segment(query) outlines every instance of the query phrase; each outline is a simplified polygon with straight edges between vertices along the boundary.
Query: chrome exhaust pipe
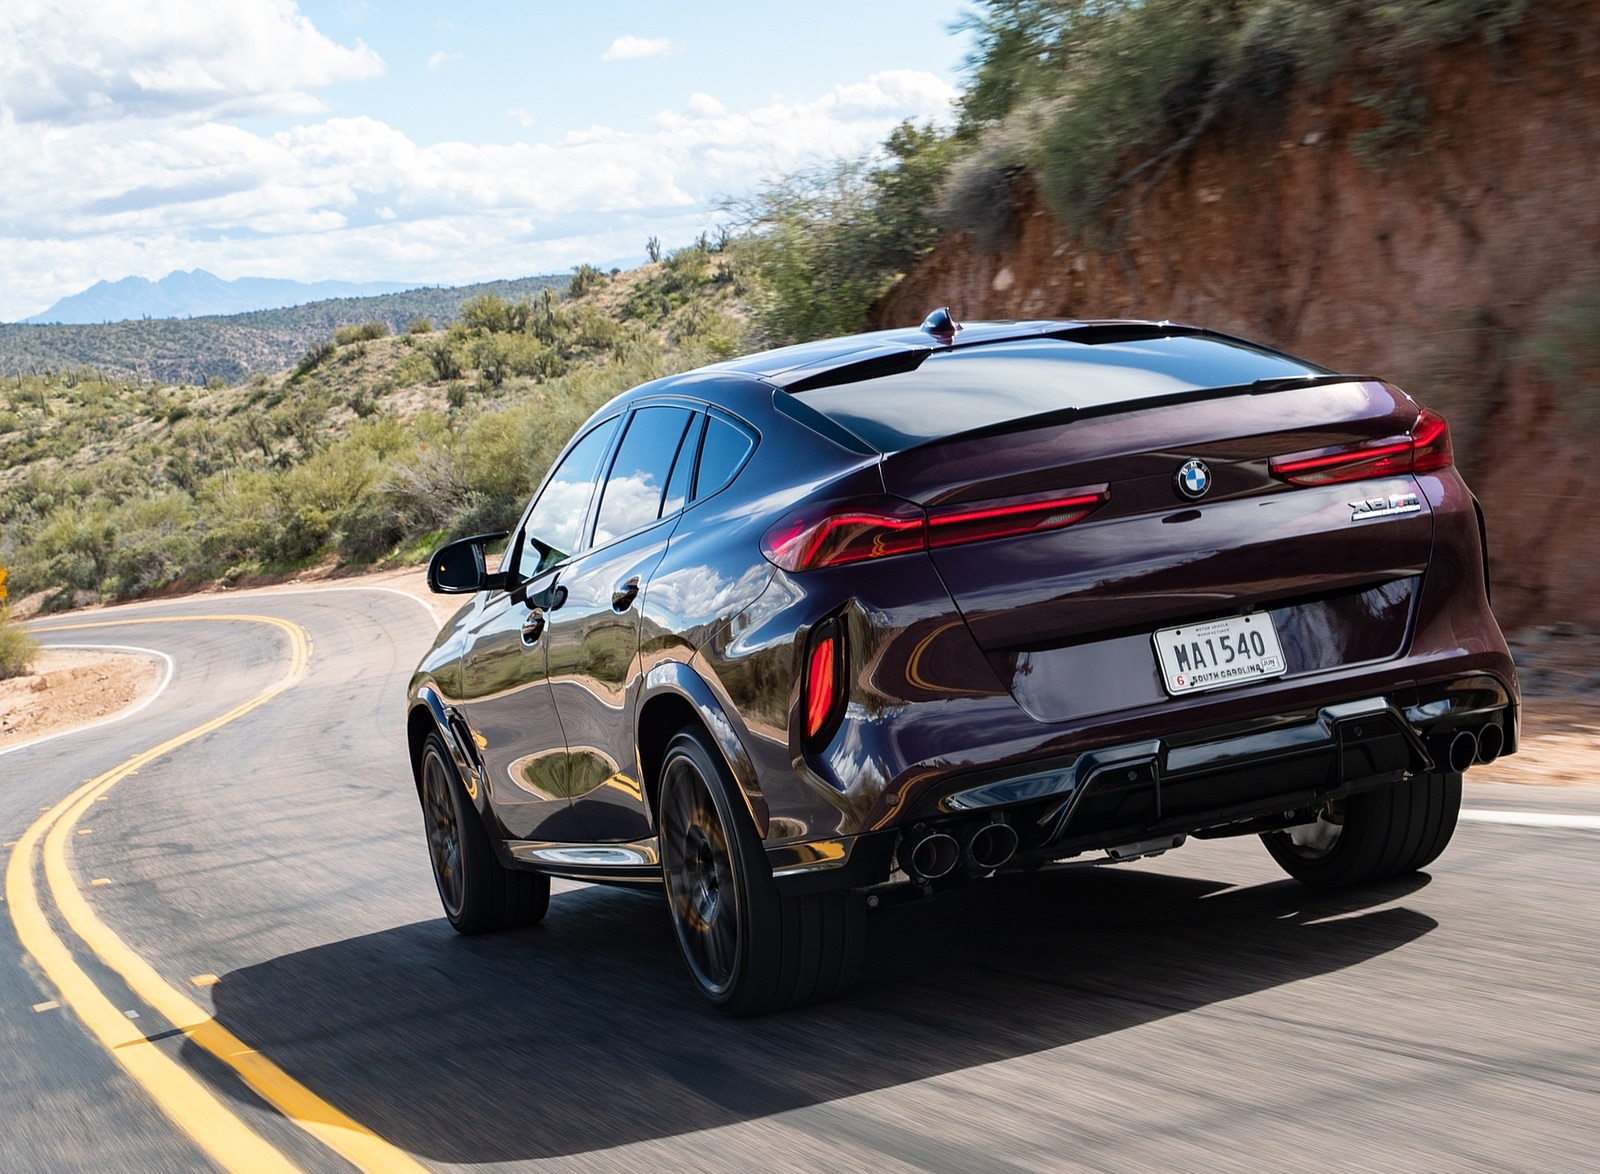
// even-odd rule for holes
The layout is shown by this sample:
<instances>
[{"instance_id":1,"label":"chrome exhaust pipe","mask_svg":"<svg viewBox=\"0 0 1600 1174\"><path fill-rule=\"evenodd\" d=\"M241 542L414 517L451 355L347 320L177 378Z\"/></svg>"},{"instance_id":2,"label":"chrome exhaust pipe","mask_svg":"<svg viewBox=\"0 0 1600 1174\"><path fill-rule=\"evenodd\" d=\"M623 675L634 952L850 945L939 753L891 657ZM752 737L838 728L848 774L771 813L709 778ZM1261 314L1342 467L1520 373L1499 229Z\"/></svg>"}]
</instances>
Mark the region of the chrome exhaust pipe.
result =
<instances>
[{"instance_id":1,"label":"chrome exhaust pipe","mask_svg":"<svg viewBox=\"0 0 1600 1174\"><path fill-rule=\"evenodd\" d=\"M1011 860L1018 846L1018 835L1011 826L1003 822L997 821L974 827L966 838L964 856L967 867L977 873L988 873L1002 867Z\"/></svg>"},{"instance_id":2,"label":"chrome exhaust pipe","mask_svg":"<svg viewBox=\"0 0 1600 1174\"><path fill-rule=\"evenodd\" d=\"M913 882L924 883L942 878L955 870L961 859L961 848L954 837L942 831L923 830L918 832L907 832L902 840L897 856L900 867Z\"/></svg>"},{"instance_id":3,"label":"chrome exhaust pipe","mask_svg":"<svg viewBox=\"0 0 1600 1174\"><path fill-rule=\"evenodd\" d=\"M1456 773L1464 772L1478 758L1479 746L1477 738L1471 730L1462 730L1455 734L1448 744L1445 758L1450 770Z\"/></svg>"},{"instance_id":4,"label":"chrome exhaust pipe","mask_svg":"<svg viewBox=\"0 0 1600 1174\"><path fill-rule=\"evenodd\" d=\"M1486 765L1495 761L1503 752L1505 744L1505 736L1502 728L1495 724L1487 724L1477 733L1476 762Z\"/></svg>"}]
</instances>

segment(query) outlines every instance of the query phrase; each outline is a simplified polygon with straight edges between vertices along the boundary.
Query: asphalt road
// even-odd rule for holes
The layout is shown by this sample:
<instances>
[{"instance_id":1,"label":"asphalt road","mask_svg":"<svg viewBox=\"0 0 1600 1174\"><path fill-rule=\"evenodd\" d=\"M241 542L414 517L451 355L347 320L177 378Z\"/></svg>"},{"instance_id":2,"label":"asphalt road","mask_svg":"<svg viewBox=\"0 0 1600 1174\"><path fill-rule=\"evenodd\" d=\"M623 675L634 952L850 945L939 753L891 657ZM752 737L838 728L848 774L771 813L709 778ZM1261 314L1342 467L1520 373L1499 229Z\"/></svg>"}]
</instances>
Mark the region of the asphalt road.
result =
<instances>
[{"instance_id":1,"label":"asphalt road","mask_svg":"<svg viewBox=\"0 0 1600 1174\"><path fill-rule=\"evenodd\" d=\"M689 988L659 898L562 884L541 927L493 938L461 939L438 911L400 733L404 682L436 626L423 607L394 593L357 589L186 600L48 621L48 642L131 644L171 656L171 682L134 716L0 755L0 839L7 843L7 918L0 918L0 1171L113 1171L364 1167L742 1171L1331 1170L1565 1171L1600 1167L1599 790L1469 788L1470 807L1579 814L1590 828L1466 822L1431 872L1355 894L1318 897L1285 880L1254 840L1192 845L1154 861L990 882L952 897L876 911L862 986L843 1002L745 1023L720 1020ZM176 739L124 777L116 767Z\"/></svg>"}]
</instances>

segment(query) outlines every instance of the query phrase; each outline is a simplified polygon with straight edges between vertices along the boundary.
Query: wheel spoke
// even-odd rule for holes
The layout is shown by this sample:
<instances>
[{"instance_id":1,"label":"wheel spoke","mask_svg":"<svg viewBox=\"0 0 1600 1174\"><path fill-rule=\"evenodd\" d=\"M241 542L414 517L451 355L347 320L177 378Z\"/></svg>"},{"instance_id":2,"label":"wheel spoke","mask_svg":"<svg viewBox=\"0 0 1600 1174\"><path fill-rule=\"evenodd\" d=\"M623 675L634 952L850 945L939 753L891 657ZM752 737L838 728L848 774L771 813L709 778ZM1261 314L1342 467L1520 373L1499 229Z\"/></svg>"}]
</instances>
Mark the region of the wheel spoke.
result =
<instances>
[{"instance_id":1,"label":"wheel spoke","mask_svg":"<svg viewBox=\"0 0 1600 1174\"><path fill-rule=\"evenodd\" d=\"M427 831L431 860L440 892L448 911L453 912L461 908L462 884L460 828L450 782L443 763L432 752L424 760L423 782Z\"/></svg>"}]
</instances>

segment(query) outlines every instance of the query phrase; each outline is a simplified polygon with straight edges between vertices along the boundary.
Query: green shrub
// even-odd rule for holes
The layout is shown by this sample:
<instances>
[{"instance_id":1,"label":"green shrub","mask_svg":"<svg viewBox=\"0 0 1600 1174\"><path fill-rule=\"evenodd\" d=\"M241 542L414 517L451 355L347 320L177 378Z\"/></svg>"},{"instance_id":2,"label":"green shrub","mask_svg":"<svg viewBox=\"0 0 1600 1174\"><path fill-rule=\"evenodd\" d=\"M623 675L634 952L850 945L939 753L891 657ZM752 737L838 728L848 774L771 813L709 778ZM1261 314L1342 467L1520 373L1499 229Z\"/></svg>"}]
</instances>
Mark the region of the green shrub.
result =
<instances>
[{"instance_id":1,"label":"green shrub","mask_svg":"<svg viewBox=\"0 0 1600 1174\"><path fill-rule=\"evenodd\" d=\"M581 264L573 268L573 276L569 283L567 292L569 297L574 299L583 297L607 284L608 278L604 271L591 264Z\"/></svg>"},{"instance_id":2,"label":"green shrub","mask_svg":"<svg viewBox=\"0 0 1600 1174\"><path fill-rule=\"evenodd\" d=\"M409 335L426 334L433 332L433 324L429 318L419 315L411 318L406 324L405 333Z\"/></svg>"},{"instance_id":3,"label":"green shrub","mask_svg":"<svg viewBox=\"0 0 1600 1174\"><path fill-rule=\"evenodd\" d=\"M37 640L11 622L9 605L0 600L0 680L26 675L29 671L40 646Z\"/></svg>"},{"instance_id":4,"label":"green shrub","mask_svg":"<svg viewBox=\"0 0 1600 1174\"><path fill-rule=\"evenodd\" d=\"M933 128L918 129L907 122L896 129L883 146L883 162L848 161L797 174L767 186L755 198L730 206L748 234L743 243L753 261L762 291L761 320L768 337L776 343L795 342L860 330L871 305L934 244L939 228L933 217L937 191L953 153L953 143Z\"/></svg>"},{"instance_id":5,"label":"green shrub","mask_svg":"<svg viewBox=\"0 0 1600 1174\"><path fill-rule=\"evenodd\" d=\"M431 366L435 378L440 381L448 381L460 379L463 372L463 365L454 340L447 336L441 338L431 339L423 345L422 352Z\"/></svg>"},{"instance_id":6,"label":"green shrub","mask_svg":"<svg viewBox=\"0 0 1600 1174\"><path fill-rule=\"evenodd\" d=\"M298 378L308 374L326 361L334 356L337 350L337 343L330 339L313 343L296 366L292 378Z\"/></svg>"},{"instance_id":7,"label":"green shrub","mask_svg":"<svg viewBox=\"0 0 1600 1174\"><path fill-rule=\"evenodd\" d=\"M370 321L362 324L338 327L334 329L333 338L336 346L345 346L361 341L381 339L389 335L389 328L386 323L379 321Z\"/></svg>"}]
</instances>

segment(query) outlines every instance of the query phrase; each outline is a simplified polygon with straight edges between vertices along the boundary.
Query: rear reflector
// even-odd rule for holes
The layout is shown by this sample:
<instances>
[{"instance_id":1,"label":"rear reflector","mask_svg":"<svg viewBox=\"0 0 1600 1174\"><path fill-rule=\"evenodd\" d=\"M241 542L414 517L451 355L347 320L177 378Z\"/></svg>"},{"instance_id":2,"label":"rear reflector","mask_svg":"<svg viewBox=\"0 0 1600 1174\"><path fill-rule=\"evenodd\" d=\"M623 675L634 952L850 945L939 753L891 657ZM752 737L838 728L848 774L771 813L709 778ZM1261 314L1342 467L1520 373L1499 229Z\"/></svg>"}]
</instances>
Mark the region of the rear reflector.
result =
<instances>
[{"instance_id":1,"label":"rear reflector","mask_svg":"<svg viewBox=\"0 0 1600 1174\"><path fill-rule=\"evenodd\" d=\"M804 571L967 543L1057 529L1076 523L1110 499L1109 488L1104 484L1060 493L943 506L927 511L900 499L878 499L824 506L790 515L768 530L761 541L764 556L787 571Z\"/></svg>"},{"instance_id":2,"label":"rear reflector","mask_svg":"<svg viewBox=\"0 0 1600 1174\"><path fill-rule=\"evenodd\" d=\"M808 738L813 737L824 727L834 706L836 691L835 669L837 643L835 635L829 634L815 642L808 658L806 681L805 733Z\"/></svg>"},{"instance_id":3,"label":"rear reflector","mask_svg":"<svg viewBox=\"0 0 1600 1174\"><path fill-rule=\"evenodd\" d=\"M1447 424L1442 417L1423 408L1409 435L1372 442L1287 455L1270 459L1270 470L1273 476L1295 485L1312 486L1432 471L1450 466L1453 460Z\"/></svg>"}]
</instances>

